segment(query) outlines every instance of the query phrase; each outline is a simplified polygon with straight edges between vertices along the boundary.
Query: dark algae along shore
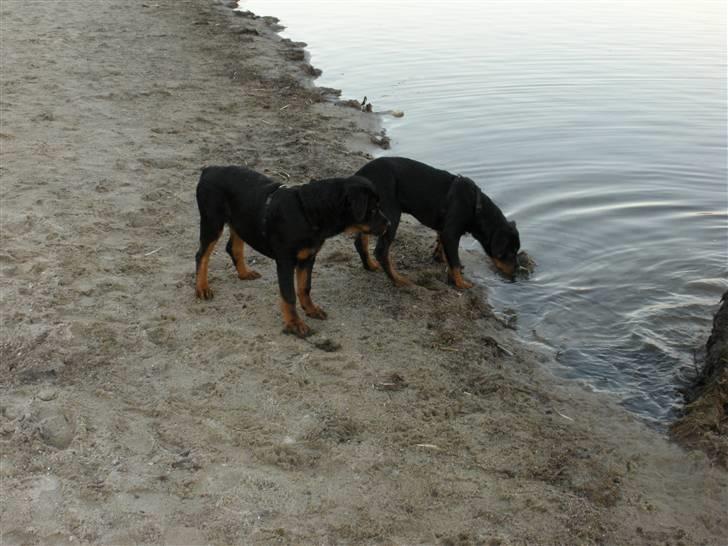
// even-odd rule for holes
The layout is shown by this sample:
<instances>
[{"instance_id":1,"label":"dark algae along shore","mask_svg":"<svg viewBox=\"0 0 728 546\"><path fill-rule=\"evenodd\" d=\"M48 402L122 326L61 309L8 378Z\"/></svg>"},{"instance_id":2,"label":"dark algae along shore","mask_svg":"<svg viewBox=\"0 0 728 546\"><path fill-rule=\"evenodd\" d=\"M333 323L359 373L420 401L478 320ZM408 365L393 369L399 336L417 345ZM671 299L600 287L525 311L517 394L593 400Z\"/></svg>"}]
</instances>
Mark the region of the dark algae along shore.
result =
<instances>
[{"instance_id":1,"label":"dark algae along shore","mask_svg":"<svg viewBox=\"0 0 728 546\"><path fill-rule=\"evenodd\" d=\"M332 104L329 91L314 87L301 45L280 39L276 20L242 14L211 0L78 3L5 0L0 4L2 117L0 121L2 327L0 333L0 531L3 544L716 544L725 542L728 475L701 451L683 449L606 397L559 381L543 371L547 363L524 347L491 311L485 286L460 292L447 285L444 268L430 261L433 236L410 221L401 225L395 246L398 265L416 284L397 290L385 277L363 271L348 237L328 240L317 261L313 294L330 318L315 323L317 334L305 341L281 333L274 263L250 251L245 256L262 278L240 282L222 247L210 258L215 300L200 303L194 294L194 256L199 241L194 191L202 165L242 164L288 184L352 173L369 160L367 144L378 129L376 117ZM482 257L463 252L469 272Z\"/></svg>"},{"instance_id":2,"label":"dark algae along shore","mask_svg":"<svg viewBox=\"0 0 728 546\"><path fill-rule=\"evenodd\" d=\"M718 310L714 317L712 331L706 345L705 354L700 371L690 387L685 390L686 406L684 413L671 427L671 432L680 442L688 447L699 447L724 468L728 468L728 291L723 296Z\"/></svg>"}]
</instances>

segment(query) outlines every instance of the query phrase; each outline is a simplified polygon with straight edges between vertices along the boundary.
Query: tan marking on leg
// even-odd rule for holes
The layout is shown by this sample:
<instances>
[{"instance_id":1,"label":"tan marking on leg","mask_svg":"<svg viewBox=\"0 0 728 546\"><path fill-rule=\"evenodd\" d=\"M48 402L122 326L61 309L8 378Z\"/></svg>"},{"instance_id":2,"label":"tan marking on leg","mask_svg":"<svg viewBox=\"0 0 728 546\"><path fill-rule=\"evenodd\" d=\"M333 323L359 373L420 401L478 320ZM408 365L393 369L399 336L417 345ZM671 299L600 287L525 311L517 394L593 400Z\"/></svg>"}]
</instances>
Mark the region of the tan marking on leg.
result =
<instances>
[{"instance_id":1,"label":"tan marking on leg","mask_svg":"<svg viewBox=\"0 0 728 546\"><path fill-rule=\"evenodd\" d=\"M284 332L293 334L299 337L305 337L311 333L310 329L298 316L296 312L295 304L288 304L281 296L280 304L284 322Z\"/></svg>"},{"instance_id":2,"label":"tan marking on leg","mask_svg":"<svg viewBox=\"0 0 728 546\"><path fill-rule=\"evenodd\" d=\"M208 281L208 275L209 259L222 232L218 236L218 238L211 242L205 250L199 262L196 273L196 297L207 300L213 298L213 291L210 289Z\"/></svg>"},{"instance_id":3,"label":"tan marking on leg","mask_svg":"<svg viewBox=\"0 0 728 546\"><path fill-rule=\"evenodd\" d=\"M314 304L307 289L309 273L307 269L297 267L295 272L296 276L296 290L299 301L306 315L310 317L323 320L327 318L326 312L322 309Z\"/></svg>"},{"instance_id":4,"label":"tan marking on leg","mask_svg":"<svg viewBox=\"0 0 728 546\"><path fill-rule=\"evenodd\" d=\"M306 260L312 256L315 252L316 251L312 248L303 248L297 252L296 256L298 260L302 261Z\"/></svg>"},{"instance_id":5,"label":"tan marking on leg","mask_svg":"<svg viewBox=\"0 0 728 546\"><path fill-rule=\"evenodd\" d=\"M407 278L397 273L394 268L392 263L392 259L388 249L387 253L386 266L391 277L392 282L398 287L403 287L412 285L412 282Z\"/></svg>"},{"instance_id":6,"label":"tan marking on leg","mask_svg":"<svg viewBox=\"0 0 728 546\"><path fill-rule=\"evenodd\" d=\"M246 280L251 280L259 278L261 275L257 272L251 269L247 268L244 255L244 242L234 230L230 227L230 233L232 244L232 252L235 262L235 264L239 279Z\"/></svg>"},{"instance_id":7,"label":"tan marking on leg","mask_svg":"<svg viewBox=\"0 0 728 546\"><path fill-rule=\"evenodd\" d=\"M438 236L433 254L433 259L437 262L442 263L446 262L446 257L445 257L443 244L440 236Z\"/></svg>"},{"instance_id":8,"label":"tan marking on leg","mask_svg":"<svg viewBox=\"0 0 728 546\"><path fill-rule=\"evenodd\" d=\"M459 267L453 268L448 267L448 274L450 279L458 289L468 289L473 287L473 284L462 277L462 268Z\"/></svg>"},{"instance_id":9,"label":"tan marking on leg","mask_svg":"<svg viewBox=\"0 0 728 546\"><path fill-rule=\"evenodd\" d=\"M350 234L356 234L358 233L367 234L371 233L371 226L367 224L355 224L345 228L345 233Z\"/></svg>"},{"instance_id":10,"label":"tan marking on leg","mask_svg":"<svg viewBox=\"0 0 728 546\"><path fill-rule=\"evenodd\" d=\"M378 261L373 258L370 254L369 249L369 234L360 234L362 249L366 259L367 264L367 268L372 271L376 271L380 269L380 265Z\"/></svg>"}]
</instances>

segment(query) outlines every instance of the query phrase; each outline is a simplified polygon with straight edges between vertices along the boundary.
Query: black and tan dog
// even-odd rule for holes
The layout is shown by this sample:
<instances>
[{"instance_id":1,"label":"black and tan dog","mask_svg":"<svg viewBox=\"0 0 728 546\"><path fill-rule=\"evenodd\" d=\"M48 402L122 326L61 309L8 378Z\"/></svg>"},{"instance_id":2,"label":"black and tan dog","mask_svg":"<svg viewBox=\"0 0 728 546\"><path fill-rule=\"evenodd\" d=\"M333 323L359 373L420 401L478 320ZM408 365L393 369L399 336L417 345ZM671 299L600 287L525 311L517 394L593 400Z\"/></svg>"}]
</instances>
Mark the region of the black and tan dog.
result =
<instances>
[{"instance_id":1,"label":"black and tan dog","mask_svg":"<svg viewBox=\"0 0 728 546\"><path fill-rule=\"evenodd\" d=\"M509 222L498 207L468 178L452 174L413 160L397 157L381 157L370 162L355 173L372 181L380 197L381 207L391 224L389 228L378 240L375 250L376 261L370 257L368 247L368 235L364 233L358 234L354 243L366 270L376 270L381 265L392 281L399 287L411 282L395 271L389 254L390 246L395 237L401 214L409 213L426 226L439 232L433 257L438 261L447 261L449 279L459 288L469 288L473 285L464 279L458 252L459 240L464 233L470 233L478 240L487 254L504 274L512 276L516 270L520 241L515 222Z\"/></svg>"},{"instance_id":2,"label":"black and tan dog","mask_svg":"<svg viewBox=\"0 0 728 546\"><path fill-rule=\"evenodd\" d=\"M246 267L244 256L244 243L276 261L282 312L286 331L304 337L310 333L310 329L298 316L296 310L296 293L307 317L326 319L326 313L312 302L310 295L312 270L317 253L326 239L344 231L382 235L390 224L379 208L379 199L371 182L359 176L318 180L294 187L284 186L253 170L236 166L204 167L197 188L197 201L200 214L200 248L196 255L196 296L208 300L214 295L208 284L208 267L210 255L222 233L225 224L229 224L230 234L226 249L232 260L240 279L248 280L260 277L258 273ZM297 287L294 292L294 269Z\"/></svg>"}]
</instances>

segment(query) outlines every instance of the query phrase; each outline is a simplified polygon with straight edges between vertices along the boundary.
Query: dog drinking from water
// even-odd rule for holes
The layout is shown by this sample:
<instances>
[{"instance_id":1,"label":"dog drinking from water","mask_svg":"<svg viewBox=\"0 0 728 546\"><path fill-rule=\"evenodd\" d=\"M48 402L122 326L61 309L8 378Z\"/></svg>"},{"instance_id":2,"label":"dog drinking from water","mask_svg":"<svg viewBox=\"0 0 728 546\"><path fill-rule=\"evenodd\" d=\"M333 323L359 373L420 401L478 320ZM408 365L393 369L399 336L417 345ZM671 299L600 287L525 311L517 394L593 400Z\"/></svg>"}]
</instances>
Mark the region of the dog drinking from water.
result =
<instances>
[{"instance_id":1,"label":"dog drinking from water","mask_svg":"<svg viewBox=\"0 0 728 546\"><path fill-rule=\"evenodd\" d=\"M447 263L449 280L458 288L469 288L473 285L463 278L458 249L461 236L469 232L480 244L499 270L509 276L513 276L519 264L517 258L520 247L520 238L515 222L509 222L501 211L477 186L471 179L444 171L414 160L398 157L383 157L372 160L355 174L371 180L379 195L382 211L392 224L383 235L379 236L374 253L376 261L370 256L368 246L369 235L362 232L355 238L355 246L366 269L375 270L381 266L396 286L408 285L410 281L395 271L389 253L402 213L409 213L426 226L436 231L438 235L433 257L438 261Z\"/></svg>"}]
</instances>

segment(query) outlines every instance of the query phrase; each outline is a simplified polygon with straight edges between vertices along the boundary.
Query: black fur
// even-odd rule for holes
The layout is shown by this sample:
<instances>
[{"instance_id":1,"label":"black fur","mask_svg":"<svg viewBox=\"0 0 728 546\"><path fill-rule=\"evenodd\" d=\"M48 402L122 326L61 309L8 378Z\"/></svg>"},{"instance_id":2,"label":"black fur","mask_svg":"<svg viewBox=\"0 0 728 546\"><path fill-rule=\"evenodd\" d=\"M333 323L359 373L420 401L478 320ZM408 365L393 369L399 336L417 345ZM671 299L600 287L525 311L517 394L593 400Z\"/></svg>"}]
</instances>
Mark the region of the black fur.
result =
<instances>
[{"instance_id":1,"label":"black fur","mask_svg":"<svg viewBox=\"0 0 728 546\"><path fill-rule=\"evenodd\" d=\"M312 181L300 186L286 187L253 170L236 166L212 166L203 169L197 188L197 201L200 214L200 247L196 257L198 282L196 295L203 298L213 297L207 282L207 263L214 244L220 236L225 224L229 224L231 232L227 245L227 250L239 272L246 269L245 264L237 264L234 249L237 236L256 250L276 261L280 293L285 304L292 305L293 319L284 312L287 330L305 336L309 330L296 316L295 307L294 268L307 272L307 295L310 291L311 273L317 253L326 239L350 228L366 233L382 234L389 224L379 208L379 201L372 183L364 178L357 176ZM320 313L315 318L325 318L325 313L319 309ZM242 278L254 278L258 274L254 273Z\"/></svg>"},{"instance_id":2,"label":"black fur","mask_svg":"<svg viewBox=\"0 0 728 546\"><path fill-rule=\"evenodd\" d=\"M451 272L462 269L458 253L459 240L464 233L470 233L479 241L487 255L491 257L499 269L509 275L513 274L517 266L517 255L520 248L520 238L514 222L509 222L498 207L481 191L471 179L453 174L410 159L398 157L382 157L369 162L355 174L371 180L380 196L381 208L391 223L390 228L378 239L375 255L389 276L396 281L397 276L392 269L389 256L389 248L395 236L402 213L409 213L426 226L438 231L438 245L443 251ZM359 236L355 244L364 265L368 269L368 251L365 247L366 240Z\"/></svg>"}]
</instances>

